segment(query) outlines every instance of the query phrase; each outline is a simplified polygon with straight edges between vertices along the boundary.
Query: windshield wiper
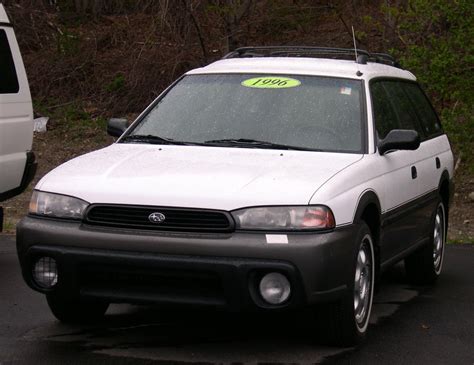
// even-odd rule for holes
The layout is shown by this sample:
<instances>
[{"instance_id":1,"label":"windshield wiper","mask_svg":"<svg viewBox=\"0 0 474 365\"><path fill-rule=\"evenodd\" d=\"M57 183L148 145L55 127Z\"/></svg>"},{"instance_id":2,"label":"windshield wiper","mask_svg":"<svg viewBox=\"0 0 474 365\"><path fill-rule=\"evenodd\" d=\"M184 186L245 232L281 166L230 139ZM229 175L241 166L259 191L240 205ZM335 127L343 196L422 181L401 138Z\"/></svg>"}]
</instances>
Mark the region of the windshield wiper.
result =
<instances>
[{"instance_id":1,"label":"windshield wiper","mask_svg":"<svg viewBox=\"0 0 474 365\"><path fill-rule=\"evenodd\" d=\"M233 147L258 148L291 150L314 151L322 151L318 149L280 144L269 142L243 138L237 139L223 139L209 140L202 143L196 142L177 141L175 140L153 135L129 135L122 138L120 142L142 143L155 144L180 145L218 146Z\"/></svg>"},{"instance_id":2,"label":"windshield wiper","mask_svg":"<svg viewBox=\"0 0 474 365\"><path fill-rule=\"evenodd\" d=\"M210 145L216 145L230 147L238 147L257 148L278 149L291 150L314 151L323 151L318 149L304 147L273 143L273 142L262 141L251 139L240 138L238 139L219 139L206 141L203 143Z\"/></svg>"},{"instance_id":3,"label":"windshield wiper","mask_svg":"<svg viewBox=\"0 0 474 365\"><path fill-rule=\"evenodd\" d=\"M187 142L181 141L176 141L172 139L165 138L153 135L129 135L122 138L120 142L131 142L155 144L181 145L199 145L196 143Z\"/></svg>"}]
</instances>

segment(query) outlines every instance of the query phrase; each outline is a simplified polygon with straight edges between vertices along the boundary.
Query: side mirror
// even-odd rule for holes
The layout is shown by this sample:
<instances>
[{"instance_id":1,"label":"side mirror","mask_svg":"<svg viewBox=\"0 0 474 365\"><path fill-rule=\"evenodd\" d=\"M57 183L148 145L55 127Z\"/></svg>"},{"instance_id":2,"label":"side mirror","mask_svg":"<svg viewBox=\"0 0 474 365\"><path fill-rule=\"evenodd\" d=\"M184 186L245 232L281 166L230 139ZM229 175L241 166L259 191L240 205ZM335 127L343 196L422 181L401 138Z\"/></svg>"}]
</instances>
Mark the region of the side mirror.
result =
<instances>
[{"instance_id":1,"label":"side mirror","mask_svg":"<svg viewBox=\"0 0 474 365\"><path fill-rule=\"evenodd\" d=\"M116 137L120 137L125 131L128 127L128 120L123 118L111 118L108 120L107 127L107 131L108 135Z\"/></svg>"},{"instance_id":2,"label":"side mirror","mask_svg":"<svg viewBox=\"0 0 474 365\"><path fill-rule=\"evenodd\" d=\"M394 150L415 150L419 147L420 143L420 137L417 131L411 130L391 130L383 140L379 142L378 146L378 150L380 155L384 155L386 152Z\"/></svg>"}]
</instances>

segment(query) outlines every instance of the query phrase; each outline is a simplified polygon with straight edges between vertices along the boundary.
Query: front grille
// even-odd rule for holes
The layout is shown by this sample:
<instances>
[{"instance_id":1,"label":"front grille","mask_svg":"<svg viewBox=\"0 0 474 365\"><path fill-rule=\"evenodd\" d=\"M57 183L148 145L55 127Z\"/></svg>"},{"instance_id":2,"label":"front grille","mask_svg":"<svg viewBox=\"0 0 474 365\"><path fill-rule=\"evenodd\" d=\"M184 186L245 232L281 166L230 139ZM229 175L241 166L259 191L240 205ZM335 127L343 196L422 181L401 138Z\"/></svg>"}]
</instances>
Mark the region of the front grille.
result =
<instances>
[{"instance_id":1,"label":"front grille","mask_svg":"<svg viewBox=\"0 0 474 365\"><path fill-rule=\"evenodd\" d=\"M86 221L88 224L129 228L159 230L185 231L196 232L231 232L234 228L233 220L229 213L220 211L206 210L187 208L147 207L141 206L102 205L93 205L88 211L86 215ZM148 218L154 213L161 213L164 217L163 222L153 222Z\"/></svg>"}]
</instances>

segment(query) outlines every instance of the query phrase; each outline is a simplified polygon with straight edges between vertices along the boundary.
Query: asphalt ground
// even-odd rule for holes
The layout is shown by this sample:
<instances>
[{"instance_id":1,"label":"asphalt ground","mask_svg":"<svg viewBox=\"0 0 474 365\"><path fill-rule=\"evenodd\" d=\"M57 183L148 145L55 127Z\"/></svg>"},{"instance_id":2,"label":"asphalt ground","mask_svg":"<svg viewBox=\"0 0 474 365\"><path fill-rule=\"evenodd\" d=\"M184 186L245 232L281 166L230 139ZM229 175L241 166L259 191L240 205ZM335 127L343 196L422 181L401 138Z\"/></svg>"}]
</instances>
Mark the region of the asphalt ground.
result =
<instances>
[{"instance_id":1,"label":"asphalt ground","mask_svg":"<svg viewBox=\"0 0 474 365\"><path fill-rule=\"evenodd\" d=\"M357 348L328 347L317 339L319 331L308 310L281 315L233 314L220 312L123 305L112 305L103 323L96 325L64 325L56 321L50 313L43 295L30 290L22 280L16 255L14 237L0 234L0 365L11 364L204 364L212 363L239 364L312 364L316 363L345 364L474 364L474 245L451 245L447 247L442 276L434 287L411 287L406 280L402 266L398 266L386 273L376 297L367 342Z\"/></svg>"}]
</instances>

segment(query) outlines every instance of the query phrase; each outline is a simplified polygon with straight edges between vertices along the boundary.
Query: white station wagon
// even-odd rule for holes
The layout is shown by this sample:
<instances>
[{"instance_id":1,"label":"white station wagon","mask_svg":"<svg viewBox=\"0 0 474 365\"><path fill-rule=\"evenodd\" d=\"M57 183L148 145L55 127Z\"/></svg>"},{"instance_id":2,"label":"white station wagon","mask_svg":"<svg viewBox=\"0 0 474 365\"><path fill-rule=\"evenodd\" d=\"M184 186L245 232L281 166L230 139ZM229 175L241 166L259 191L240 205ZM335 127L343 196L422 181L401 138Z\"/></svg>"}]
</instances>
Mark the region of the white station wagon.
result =
<instances>
[{"instance_id":1,"label":"white station wagon","mask_svg":"<svg viewBox=\"0 0 474 365\"><path fill-rule=\"evenodd\" d=\"M189 71L161 94L127 129L125 120L110 120L108 128L110 134L121 137L113 145L74 159L53 170L37 184L31 202L29 215L18 225L17 246L25 280L34 289L45 294L53 314L61 321L97 320L104 315L109 303L176 303L239 310L275 311L313 306L328 339L340 344L354 344L363 339L367 331L377 277L388 267L404 259L407 273L415 283L433 283L442 270L449 204L452 195L453 157L448 140L430 103L411 73L400 68L391 56L360 51L354 62L354 50L310 47L249 47L238 49L208 66Z\"/></svg>"}]
</instances>

